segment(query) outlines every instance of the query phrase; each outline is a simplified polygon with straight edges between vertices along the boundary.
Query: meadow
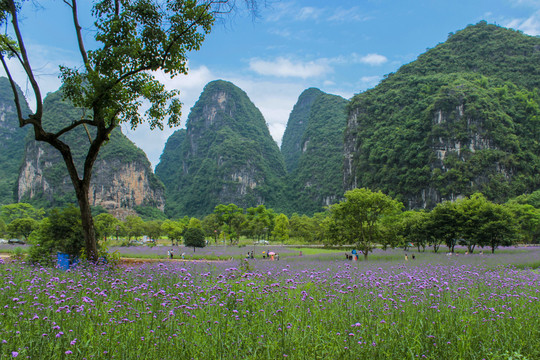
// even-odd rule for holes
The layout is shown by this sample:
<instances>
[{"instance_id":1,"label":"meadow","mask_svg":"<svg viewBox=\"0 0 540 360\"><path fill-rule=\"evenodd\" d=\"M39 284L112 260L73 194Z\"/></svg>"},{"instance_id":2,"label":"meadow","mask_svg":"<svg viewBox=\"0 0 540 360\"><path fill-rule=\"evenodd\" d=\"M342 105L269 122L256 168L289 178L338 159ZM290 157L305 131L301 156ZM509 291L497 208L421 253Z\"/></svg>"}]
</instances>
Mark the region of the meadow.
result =
<instances>
[{"instance_id":1,"label":"meadow","mask_svg":"<svg viewBox=\"0 0 540 360\"><path fill-rule=\"evenodd\" d=\"M250 248L205 249L234 259L227 261L172 261L164 259L132 266L124 264L116 266L82 266L66 271L29 266L19 261L7 261L0 263L0 354L1 358L59 359L397 359L540 359L540 275L538 268L540 248L500 250L497 254L448 256L444 254L418 253L415 260L404 261L403 251L375 251L367 262L346 261L342 251L302 249L280 249L284 256L278 261L240 259Z\"/></svg>"}]
</instances>

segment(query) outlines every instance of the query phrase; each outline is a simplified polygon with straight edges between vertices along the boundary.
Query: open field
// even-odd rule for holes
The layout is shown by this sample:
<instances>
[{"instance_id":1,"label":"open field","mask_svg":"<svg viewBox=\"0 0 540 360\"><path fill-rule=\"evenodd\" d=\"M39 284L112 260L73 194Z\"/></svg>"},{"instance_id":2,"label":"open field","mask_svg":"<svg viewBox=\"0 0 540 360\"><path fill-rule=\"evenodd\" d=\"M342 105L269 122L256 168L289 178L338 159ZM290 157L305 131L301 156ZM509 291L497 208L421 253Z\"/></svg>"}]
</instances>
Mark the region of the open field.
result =
<instances>
[{"instance_id":1,"label":"open field","mask_svg":"<svg viewBox=\"0 0 540 360\"><path fill-rule=\"evenodd\" d=\"M540 359L540 274L533 268L540 257L540 248L510 249L495 254L447 256L443 254L418 253L415 260L404 261L403 251L375 251L368 262L345 261L344 251L310 250L299 256L299 249L291 248L289 253L280 248L283 255L280 261L234 259L230 261L174 261L166 260L116 268L98 267L81 267L66 272L55 269L34 268L18 262L8 262L0 264L0 354L1 358L60 359L238 359L367 359ZM228 256L240 256L251 248L221 250Z\"/></svg>"}]
</instances>

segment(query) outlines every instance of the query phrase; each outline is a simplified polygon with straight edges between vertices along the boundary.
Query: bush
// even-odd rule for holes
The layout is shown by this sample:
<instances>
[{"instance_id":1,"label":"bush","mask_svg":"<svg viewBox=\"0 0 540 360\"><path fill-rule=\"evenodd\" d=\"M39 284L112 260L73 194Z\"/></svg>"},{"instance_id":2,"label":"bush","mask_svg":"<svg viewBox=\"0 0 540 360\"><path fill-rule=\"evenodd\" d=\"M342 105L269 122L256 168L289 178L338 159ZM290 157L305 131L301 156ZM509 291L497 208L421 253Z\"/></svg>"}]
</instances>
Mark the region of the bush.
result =
<instances>
[{"instance_id":1,"label":"bush","mask_svg":"<svg viewBox=\"0 0 540 360\"><path fill-rule=\"evenodd\" d=\"M193 247L194 251L196 247L203 248L206 246L205 237L203 230L199 228L188 228L184 233L184 240L185 246L189 247Z\"/></svg>"},{"instance_id":2,"label":"bush","mask_svg":"<svg viewBox=\"0 0 540 360\"><path fill-rule=\"evenodd\" d=\"M57 252L67 253L72 257L76 257L80 255L84 247L84 238L79 209L72 206L64 209L53 209L50 216L42 221L39 227L32 235L30 239L33 245L30 249L28 260L32 263L38 263L45 266L50 266L54 264L53 260Z\"/></svg>"}]
</instances>

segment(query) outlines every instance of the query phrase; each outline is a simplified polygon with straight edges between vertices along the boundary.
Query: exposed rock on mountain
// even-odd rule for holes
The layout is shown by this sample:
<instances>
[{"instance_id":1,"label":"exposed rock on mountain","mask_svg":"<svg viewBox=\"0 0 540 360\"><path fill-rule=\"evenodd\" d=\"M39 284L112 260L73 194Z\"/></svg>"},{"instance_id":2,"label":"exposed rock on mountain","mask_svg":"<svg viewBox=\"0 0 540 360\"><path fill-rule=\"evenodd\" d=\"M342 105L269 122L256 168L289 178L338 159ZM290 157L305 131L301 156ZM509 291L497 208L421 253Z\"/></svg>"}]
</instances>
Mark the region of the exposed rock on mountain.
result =
<instances>
[{"instance_id":1,"label":"exposed rock on mountain","mask_svg":"<svg viewBox=\"0 0 540 360\"><path fill-rule=\"evenodd\" d=\"M200 216L211 213L216 205L234 203L243 208L264 204L275 209L283 208L282 191L283 187L282 179L285 174L283 160L278 147L270 135L263 116L242 90L229 82L219 80L208 83L198 101L192 109L188 118L185 135L181 129L171 136L161 157L161 162L156 168L156 174L164 181L167 191L167 213L171 216L189 215Z\"/></svg>"},{"instance_id":2,"label":"exposed rock on mountain","mask_svg":"<svg viewBox=\"0 0 540 360\"><path fill-rule=\"evenodd\" d=\"M344 179L346 189L357 187L369 187L397 197L413 208L432 207L439 201L453 199L479 191L495 201L503 201L511 197L536 190L540 187L540 94L537 87L540 82L540 38L527 36L517 32L481 22L450 36L448 41L421 55L418 60L402 67L398 72L389 76L376 87L354 97L349 110L345 141Z\"/></svg>"},{"instance_id":3,"label":"exposed rock on mountain","mask_svg":"<svg viewBox=\"0 0 540 360\"><path fill-rule=\"evenodd\" d=\"M23 158L25 143L25 138L28 128L20 128L18 120L11 86L8 79L4 77L0 77L0 206L16 201L16 196L15 192L18 172ZM30 110L24 101L22 111L25 114L29 114ZM18 89L20 99L24 99L22 92Z\"/></svg>"},{"instance_id":4,"label":"exposed rock on mountain","mask_svg":"<svg viewBox=\"0 0 540 360\"><path fill-rule=\"evenodd\" d=\"M90 194L91 205L103 207L114 214L122 216L128 213L134 213L134 208L139 206L157 208L163 210L165 202L163 185L152 172L149 161L143 151L138 148L117 129L113 131L107 144L103 146L94 166ZM24 160L19 172L17 196L19 201L30 201L43 206L62 206L76 201L73 188L60 153L44 142L37 142L28 135L24 156ZM80 117L83 111L62 100L61 91L47 95L44 104L44 125L51 130ZM89 143L88 134L80 127L76 131L61 135L70 146L80 172Z\"/></svg>"}]
</instances>

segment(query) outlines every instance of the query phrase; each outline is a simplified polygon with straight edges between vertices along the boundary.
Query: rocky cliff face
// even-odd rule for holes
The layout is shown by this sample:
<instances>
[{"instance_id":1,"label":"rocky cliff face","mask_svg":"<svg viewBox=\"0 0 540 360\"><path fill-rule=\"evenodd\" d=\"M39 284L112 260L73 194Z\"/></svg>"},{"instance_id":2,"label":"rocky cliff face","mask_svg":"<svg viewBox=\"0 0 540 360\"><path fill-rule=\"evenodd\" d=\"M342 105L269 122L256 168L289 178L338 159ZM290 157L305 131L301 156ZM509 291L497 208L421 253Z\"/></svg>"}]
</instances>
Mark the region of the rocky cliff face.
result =
<instances>
[{"instance_id":1,"label":"rocky cliff face","mask_svg":"<svg viewBox=\"0 0 540 360\"><path fill-rule=\"evenodd\" d=\"M163 186L153 173L145 154L120 132L117 128L111 135L109 142L103 146L94 166L90 194L90 201L93 206L101 206L110 212L121 217L134 211L134 207L145 206L157 208L163 211L165 203ZM17 193L18 201L30 201L45 206L62 206L76 201L72 184L60 154L48 144L36 141L28 137L26 143L23 162L19 172ZM63 121L69 121L79 111L63 101L60 93L52 93L45 100L44 124L53 128ZM64 136L64 140L71 146L78 168L82 166L88 143L87 135L82 128L75 132Z\"/></svg>"},{"instance_id":2,"label":"rocky cliff face","mask_svg":"<svg viewBox=\"0 0 540 360\"><path fill-rule=\"evenodd\" d=\"M15 192L19 167L24 153L25 137L29 127L20 129L17 116L11 87L7 78L0 77L0 206L16 201L16 196ZM22 110L25 115L31 113L25 101ZM18 89L20 99L24 99L22 92Z\"/></svg>"},{"instance_id":3,"label":"rocky cliff face","mask_svg":"<svg viewBox=\"0 0 540 360\"><path fill-rule=\"evenodd\" d=\"M283 185L281 181L285 173L283 161L277 145L271 137L262 115L243 91L231 83L219 80L209 83L206 87L189 115L185 133L181 130L175 133L168 142L159 164L156 168L156 174L165 182L167 189L167 211L170 216L191 215L206 215L212 212L216 205L234 203L243 208L264 204L274 207L279 207L281 203L280 198Z\"/></svg>"}]
</instances>

